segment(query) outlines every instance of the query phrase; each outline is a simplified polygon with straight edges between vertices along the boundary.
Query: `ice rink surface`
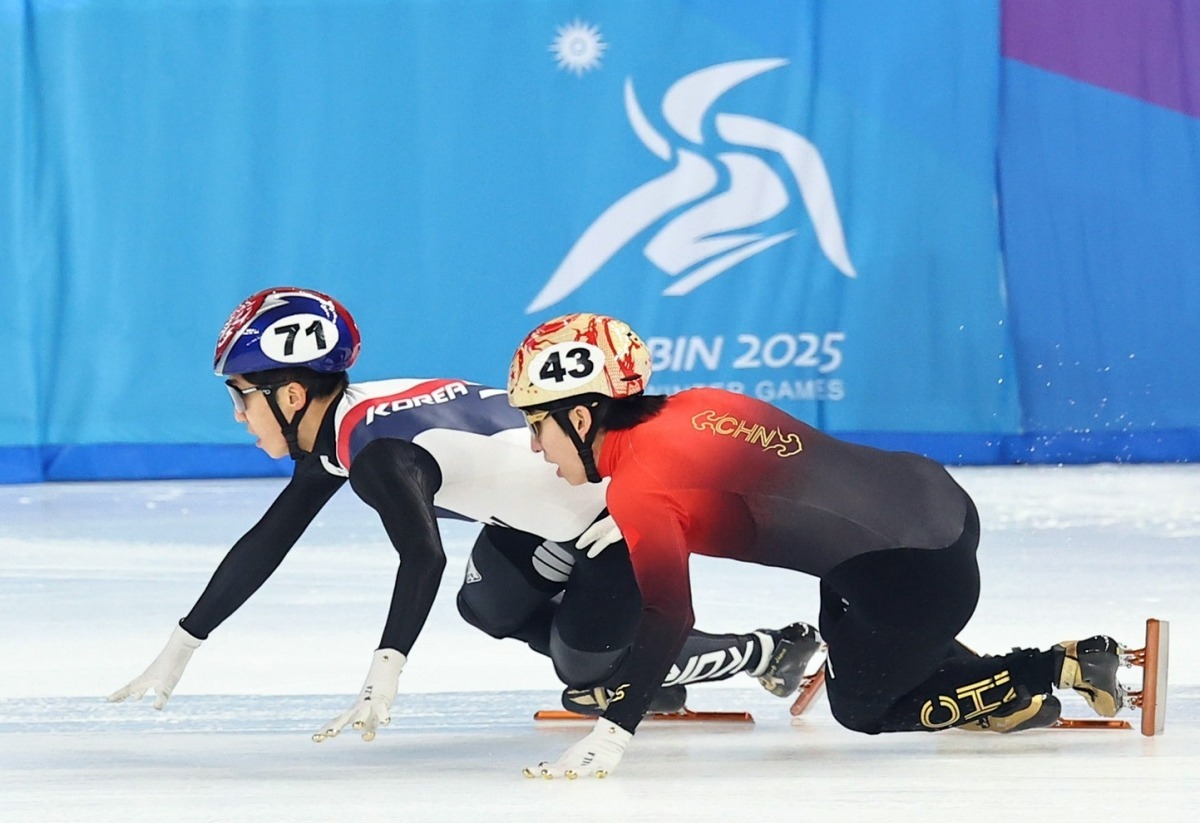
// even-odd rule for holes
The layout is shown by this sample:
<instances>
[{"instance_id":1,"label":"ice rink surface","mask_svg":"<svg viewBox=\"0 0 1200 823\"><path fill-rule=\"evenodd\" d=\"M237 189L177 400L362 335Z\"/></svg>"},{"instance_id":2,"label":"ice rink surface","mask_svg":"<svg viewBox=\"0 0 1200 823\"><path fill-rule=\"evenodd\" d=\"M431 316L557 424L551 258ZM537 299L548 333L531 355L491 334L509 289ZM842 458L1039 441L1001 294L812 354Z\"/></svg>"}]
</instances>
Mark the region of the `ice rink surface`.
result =
<instances>
[{"instance_id":1,"label":"ice rink surface","mask_svg":"<svg viewBox=\"0 0 1200 823\"><path fill-rule=\"evenodd\" d=\"M393 723L368 745L351 733L318 745L310 733L351 705L371 660L390 596L396 558L373 514L347 490L341 491L267 585L198 650L168 707L157 713L150 702L109 705L103 697L143 671L194 601L230 544L260 517L284 480L0 485L0 821L334 821L821 820L1024 821L1117 820L1194 821L1200 818L1200 466L1108 466L954 468L981 510L983 591L978 611L961 639L983 653L1108 633L1139 647L1147 616L1171 621L1171 684L1166 735L1154 738L1120 730L1045 730L1005 736L962 732L866 736L840 729L822 700L792 724L787 701L772 697L746 677L690 690L693 709L748 709L755 724L643 723L616 773L606 780L548 781L523 778L520 767L559 756L591 723L537 724L532 712L557 706L558 690L550 665L516 642L491 640L460 621L453 602L477 526L443 523L449 563L440 596L400 682ZM738 632L816 617L816 584L799 574L698 557L692 563L698 628ZM1066 716L1091 716L1081 698L1063 693Z\"/></svg>"}]
</instances>

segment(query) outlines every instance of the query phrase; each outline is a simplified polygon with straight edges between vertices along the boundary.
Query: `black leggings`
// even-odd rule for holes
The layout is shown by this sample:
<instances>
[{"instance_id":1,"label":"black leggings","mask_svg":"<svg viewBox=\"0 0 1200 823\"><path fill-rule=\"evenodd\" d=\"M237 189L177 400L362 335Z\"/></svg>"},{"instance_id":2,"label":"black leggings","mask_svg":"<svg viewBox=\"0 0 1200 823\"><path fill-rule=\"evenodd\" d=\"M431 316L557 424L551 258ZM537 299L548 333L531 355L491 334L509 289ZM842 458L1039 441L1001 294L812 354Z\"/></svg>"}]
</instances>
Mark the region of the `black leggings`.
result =
<instances>
[{"instance_id":1,"label":"black leggings","mask_svg":"<svg viewBox=\"0 0 1200 823\"><path fill-rule=\"evenodd\" d=\"M1048 691L1050 672L1043 652L1028 650L1000 657L979 657L955 639L970 619L979 600L979 566L975 557L979 539L979 515L968 499L966 521L958 540L948 547L935 549L899 548L859 555L836 566L821 580L821 632L829 647L826 676L830 710L841 725L865 733L924 731L963 725L995 711L1022 694Z\"/></svg>"},{"instance_id":2,"label":"black leggings","mask_svg":"<svg viewBox=\"0 0 1200 823\"><path fill-rule=\"evenodd\" d=\"M974 505L969 501L962 535L949 547L934 550L903 548L879 551L857 556L837 566L821 580L820 630L830 649L825 678L833 716L845 727L867 733L926 730L931 731L975 721L1022 695L1045 693L1050 687L1049 654L1028 649L1000 657L980 657L955 640L976 609L981 585L976 556L980 525Z\"/></svg>"},{"instance_id":3,"label":"black leggings","mask_svg":"<svg viewBox=\"0 0 1200 823\"><path fill-rule=\"evenodd\" d=\"M569 686L589 686L606 680L622 662L635 635L642 601L625 545L612 545L594 559L569 544L556 544L517 530L486 526L477 539L458 599L459 614L470 624L497 638L517 638L552 660L559 678Z\"/></svg>"},{"instance_id":4,"label":"black leggings","mask_svg":"<svg viewBox=\"0 0 1200 823\"><path fill-rule=\"evenodd\" d=\"M570 544L555 544L530 534L487 525L476 540L457 602L460 614L470 624L497 638L514 638L524 641L534 650L549 657L561 682L575 689L616 684L624 675L620 668L635 637L642 610L641 596L625 542L614 543L593 559ZM667 686L722 680L766 665L763 654L773 647L760 631L741 634L711 634L692 629L668 677Z\"/></svg>"}]
</instances>

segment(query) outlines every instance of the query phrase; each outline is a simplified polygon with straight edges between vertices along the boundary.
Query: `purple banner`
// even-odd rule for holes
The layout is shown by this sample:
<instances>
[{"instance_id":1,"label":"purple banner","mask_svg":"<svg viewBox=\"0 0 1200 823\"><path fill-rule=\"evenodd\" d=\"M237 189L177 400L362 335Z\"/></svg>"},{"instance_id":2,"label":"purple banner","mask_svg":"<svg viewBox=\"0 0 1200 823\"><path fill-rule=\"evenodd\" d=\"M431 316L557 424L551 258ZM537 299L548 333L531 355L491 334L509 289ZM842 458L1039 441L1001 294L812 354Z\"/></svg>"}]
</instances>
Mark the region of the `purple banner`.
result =
<instances>
[{"instance_id":1,"label":"purple banner","mask_svg":"<svg viewBox=\"0 0 1200 823\"><path fill-rule=\"evenodd\" d=\"M1002 54L1006 57L1196 117L1200 117L1200 2L1181 0L1004 0L1002 10Z\"/></svg>"}]
</instances>

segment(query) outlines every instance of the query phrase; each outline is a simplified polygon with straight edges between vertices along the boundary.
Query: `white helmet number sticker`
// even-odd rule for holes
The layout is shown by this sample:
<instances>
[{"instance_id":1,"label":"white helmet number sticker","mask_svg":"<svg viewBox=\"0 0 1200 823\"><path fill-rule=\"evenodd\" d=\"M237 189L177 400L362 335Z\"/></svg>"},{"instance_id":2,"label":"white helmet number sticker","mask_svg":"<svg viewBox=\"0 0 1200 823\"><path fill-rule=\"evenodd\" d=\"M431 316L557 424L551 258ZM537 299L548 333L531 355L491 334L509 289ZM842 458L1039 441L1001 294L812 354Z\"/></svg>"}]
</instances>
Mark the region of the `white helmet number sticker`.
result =
<instances>
[{"instance_id":1,"label":"white helmet number sticker","mask_svg":"<svg viewBox=\"0 0 1200 823\"><path fill-rule=\"evenodd\" d=\"M264 330L260 343L262 351L273 360L283 363L293 364L309 362L321 358L337 344L339 337L338 329L335 323L324 317L313 314L296 314L276 321Z\"/></svg>"},{"instance_id":2,"label":"white helmet number sticker","mask_svg":"<svg viewBox=\"0 0 1200 823\"><path fill-rule=\"evenodd\" d=\"M558 342L538 352L529 365L529 377L533 385L550 391L564 391L582 386L592 381L604 368L604 354L599 347L580 341Z\"/></svg>"}]
</instances>

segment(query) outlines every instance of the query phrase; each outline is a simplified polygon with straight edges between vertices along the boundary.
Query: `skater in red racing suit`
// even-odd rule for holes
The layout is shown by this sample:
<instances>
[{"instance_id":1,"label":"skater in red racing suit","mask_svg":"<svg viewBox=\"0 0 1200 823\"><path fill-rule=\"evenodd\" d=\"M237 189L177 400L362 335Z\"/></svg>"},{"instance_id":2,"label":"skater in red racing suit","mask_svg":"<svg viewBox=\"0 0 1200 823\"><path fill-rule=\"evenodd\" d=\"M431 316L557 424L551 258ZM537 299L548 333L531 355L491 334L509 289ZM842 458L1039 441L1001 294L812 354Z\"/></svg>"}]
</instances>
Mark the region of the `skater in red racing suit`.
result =
<instances>
[{"instance_id":1,"label":"skater in red racing suit","mask_svg":"<svg viewBox=\"0 0 1200 823\"><path fill-rule=\"evenodd\" d=\"M1116 643L1105 637L989 657L977 656L956 640L977 606L980 582L976 556L980 525L973 501L940 464L916 454L883 451L837 440L763 402L718 389L692 389L668 398L644 395L651 360L639 338L621 320L579 313L547 322L528 336L513 359L509 380L509 401L526 412L534 447L573 486L608 480L607 505L625 538L643 600L642 617L631 653L620 672L622 698L612 703L592 733L557 761L526 769L542 776L605 774L615 766L693 621L688 565L691 552L798 571L820 578L820 631L827 644L826 681L831 711L844 727L869 734L965 727L1011 730L1051 724L1059 714L1053 687L1075 687L1101 715L1115 714L1122 699L1115 681Z\"/></svg>"}]
</instances>

